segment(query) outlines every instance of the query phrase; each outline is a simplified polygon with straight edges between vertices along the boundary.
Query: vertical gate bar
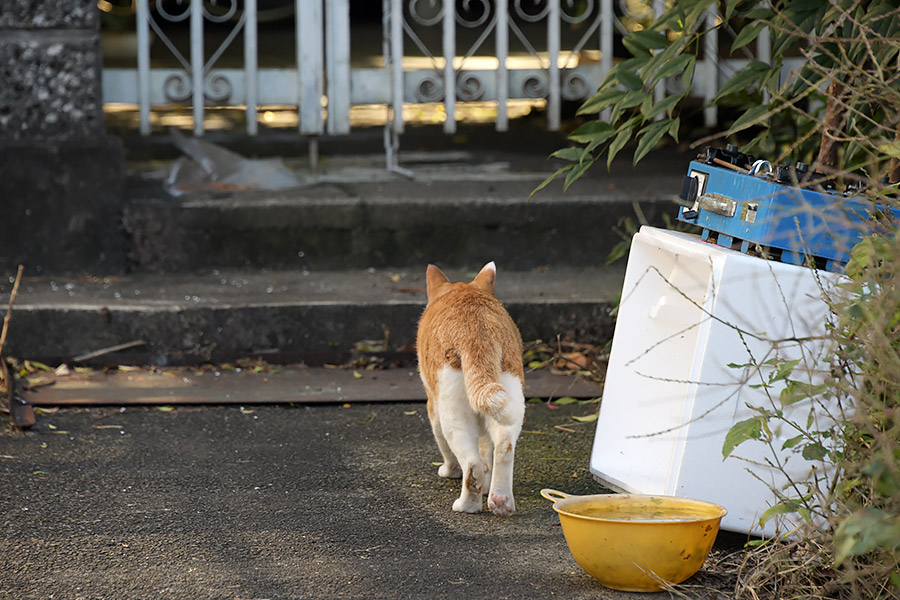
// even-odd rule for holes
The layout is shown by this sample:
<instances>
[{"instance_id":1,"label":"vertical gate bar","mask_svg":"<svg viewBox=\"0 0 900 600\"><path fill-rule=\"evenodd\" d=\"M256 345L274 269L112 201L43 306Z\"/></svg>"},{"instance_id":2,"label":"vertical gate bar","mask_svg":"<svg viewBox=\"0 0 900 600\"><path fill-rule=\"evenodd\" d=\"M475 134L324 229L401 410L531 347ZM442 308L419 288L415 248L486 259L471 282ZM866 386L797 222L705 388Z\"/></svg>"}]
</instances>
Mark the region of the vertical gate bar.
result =
<instances>
[{"instance_id":1,"label":"vertical gate bar","mask_svg":"<svg viewBox=\"0 0 900 600\"><path fill-rule=\"evenodd\" d=\"M602 77L605 77L612 68L613 64L614 22L615 17L613 6L613 0L601 0L600 44Z\"/></svg>"},{"instance_id":2,"label":"vertical gate bar","mask_svg":"<svg viewBox=\"0 0 900 600\"><path fill-rule=\"evenodd\" d=\"M601 81L605 78L612 68L613 64L614 20L613 0L601 0L600 46L601 54ZM611 109L607 108L601 112L600 118L606 121L611 117Z\"/></svg>"},{"instance_id":3,"label":"vertical gate bar","mask_svg":"<svg viewBox=\"0 0 900 600\"><path fill-rule=\"evenodd\" d=\"M759 61L767 64L771 64L771 31L766 27L760 31L760 33L757 39L757 57ZM764 89L763 92L763 102L768 105L769 99L769 95L768 91Z\"/></svg>"},{"instance_id":4,"label":"vertical gate bar","mask_svg":"<svg viewBox=\"0 0 900 600\"><path fill-rule=\"evenodd\" d=\"M561 20L560 15L560 0L550 0L547 26L549 67L548 71L549 85L548 110L548 119L547 126L548 130L555 131L559 129L561 118L560 87L559 55L560 51Z\"/></svg>"},{"instance_id":5,"label":"vertical gate bar","mask_svg":"<svg viewBox=\"0 0 900 600\"><path fill-rule=\"evenodd\" d=\"M456 133L455 107L456 99L456 81L454 67L454 60L456 51L455 36L456 9L454 0L444 0L443 5L443 53L445 61L444 72L444 102L446 118L443 129L445 133Z\"/></svg>"},{"instance_id":6,"label":"vertical gate bar","mask_svg":"<svg viewBox=\"0 0 900 600\"><path fill-rule=\"evenodd\" d=\"M191 0L190 11L190 33L192 81L192 91L194 136L202 136L204 131L204 83L203 78L204 56L203 21L203 13L202 0Z\"/></svg>"},{"instance_id":7,"label":"vertical gate bar","mask_svg":"<svg viewBox=\"0 0 900 600\"><path fill-rule=\"evenodd\" d=\"M325 46L327 114L326 128L329 134L344 134L350 132L350 35L349 0L328 0L326 4L326 33Z\"/></svg>"},{"instance_id":8,"label":"vertical gate bar","mask_svg":"<svg viewBox=\"0 0 900 600\"><path fill-rule=\"evenodd\" d=\"M509 23L508 18L508 0L497 0L496 4L497 14L495 37L498 69L496 76L497 96L497 113L496 130L502 132L508 131L509 74L507 68Z\"/></svg>"},{"instance_id":9,"label":"vertical gate bar","mask_svg":"<svg viewBox=\"0 0 900 600\"><path fill-rule=\"evenodd\" d=\"M396 135L404 132L404 77L403 54L403 9L401 0L390 0L390 26L389 30L390 40L391 81L392 89L393 130Z\"/></svg>"},{"instance_id":10,"label":"vertical gate bar","mask_svg":"<svg viewBox=\"0 0 900 600\"><path fill-rule=\"evenodd\" d=\"M299 132L306 135L319 135L323 133L322 108L321 104L323 89L323 71L324 67L322 38L324 31L323 27L322 0L297 0L296 10L297 34L297 58L299 93Z\"/></svg>"},{"instance_id":11,"label":"vertical gate bar","mask_svg":"<svg viewBox=\"0 0 900 600\"><path fill-rule=\"evenodd\" d=\"M653 88L653 103L661 102L666 98L666 79L660 79ZM653 16L654 20L659 18L666 10L666 4L665 0L653 0ZM663 114L661 113L654 118L655 121L659 121L663 118ZM661 52L658 50L653 50L652 53Z\"/></svg>"},{"instance_id":12,"label":"vertical gate bar","mask_svg":"<svg viewBox=\"0 0 900 600\"><path fill-rule=\"evenodd\" d=\"M392 11L391 0L382 0L382 49L385 73L388 77L390 90L393 90L393 59L391 53L391 26L394 16ZM390 170L395 165L394 154L394 139L392 117L394 113L394 95L390 92L386 108L387 112L383 132L383 145L385 152L386 169Z\"/></svg>"},{"instance_id":13,"label":"vertical gate bar","mask_svg":"<svg viewBox=\"0 0 900 600\"><path fill-rule=\"evenodd\" d=\"M711 127L717 123L717 107L711 104L718 92L718 64L719 60L718 49L718 29L716 29L716 20L719 12L714 8L707 10L706 19L708 32L704 37L704 52L706 59L706 65L705 100L707 104L703 109L705 126Z\"/></svg>"},{"instance_id":14,"label":"vertical gate bar","mask_svg":"<svg viewBox=\"0 0 900 600\"><path fill-rule=\"evenodd\" d=\"M244 56L246 119L247 135L257 135L258 129L257 109L258 105L258 54L257 21L257 0L244 0L244 12L245 16L244 27Z\"/></svg>"},{"instance_id":15,"label":"vertical gate bar","mask_svg":"<svg viewBox=\"0 0 900 600\"><path fill-rule=\"evenodd\" d=\"M654 87L653 94L655 103L662 101L666 95L666 88L664 79L660 79ZM665 0L654 0L653 3L654 19L655 19L662 15L665 10ZM659 114L654 120L660 120L663 118L663 114Z\"/></svg>"},{"instance_id":16,"label":"vertical gate bar","mask_svg":"<svg viewBox=\"0 0 900 600\"><path fill-rule=\"evenodd\" d=\"M137 63L137 86L139 110L139 130L141 135L149 135L151 130L150 123L151 94L150 85L150 52L149 29L149 11L148 0L137 0L136 22L138 50Z\"/></svg>"}]
</instances>

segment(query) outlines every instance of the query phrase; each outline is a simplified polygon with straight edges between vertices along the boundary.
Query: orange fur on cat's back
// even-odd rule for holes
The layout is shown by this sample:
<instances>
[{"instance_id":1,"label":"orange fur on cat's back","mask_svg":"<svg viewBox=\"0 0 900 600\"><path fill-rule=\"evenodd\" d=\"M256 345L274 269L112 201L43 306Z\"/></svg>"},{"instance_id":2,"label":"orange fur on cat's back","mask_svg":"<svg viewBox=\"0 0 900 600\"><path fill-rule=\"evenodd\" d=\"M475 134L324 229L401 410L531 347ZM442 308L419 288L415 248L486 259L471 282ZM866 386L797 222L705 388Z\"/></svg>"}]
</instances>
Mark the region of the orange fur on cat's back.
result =
<instances>
[{"instance_id":1,"label":"orange fur on cat's back","mask_svg":"<svg viewBox=\"0 0 900 600\"><path fill-rule=\"evenodd\" d=\"M463 370L467 378L466 385L473 408L478 412L491 414L491 410L470 388L470 377L474 386L483 390L485 398L490 396L489 390L500 387L498 382L501 371L516 376L520 381L524 381L522 340L517 327L500 302L493 296L495 276L493 268L484 270L470 283L450 283L437 266L429 265L426 275L428 291L428 304L419 324L417 343L420 370L427 394L429 414L433 414L436 399L438 373L446 366ZM466 370L463 363L468 357L470 369Z\"/></svg>"}]
</instances>

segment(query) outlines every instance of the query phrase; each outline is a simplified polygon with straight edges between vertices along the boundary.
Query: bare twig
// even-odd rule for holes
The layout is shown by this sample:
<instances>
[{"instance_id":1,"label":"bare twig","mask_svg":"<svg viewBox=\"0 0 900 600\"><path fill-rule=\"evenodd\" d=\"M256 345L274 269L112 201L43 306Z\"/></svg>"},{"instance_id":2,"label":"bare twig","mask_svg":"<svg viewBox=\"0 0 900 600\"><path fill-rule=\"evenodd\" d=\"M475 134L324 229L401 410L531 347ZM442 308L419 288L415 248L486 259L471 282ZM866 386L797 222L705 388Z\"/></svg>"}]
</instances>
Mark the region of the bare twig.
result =
<instances>
[{"instance_id":1,"label":"bare twig","mask_svg":"<svg viewBox=\"0 0 900 600\"><path fill-rule=\"evenodd\" d=\"M141 340L134 340L132 341L100 349L73 357L72 362L81 362L111 353L131 348L145 345L147 341Z\"/></svg>"},{"instance_id":2,"label":"bare twig","mask_svg":"<svg viewBox=\"0 0 900 600\"><path fill-rule=\"evenodd\" d=\"M19 265L17 271L13 287L11 292L7 311L4 317L2 329L0 332L0 358L3 354L3 349L6 341L11 314L21 279L22 274L24 269L23 265Z\"/></svg>"}]
</instances>

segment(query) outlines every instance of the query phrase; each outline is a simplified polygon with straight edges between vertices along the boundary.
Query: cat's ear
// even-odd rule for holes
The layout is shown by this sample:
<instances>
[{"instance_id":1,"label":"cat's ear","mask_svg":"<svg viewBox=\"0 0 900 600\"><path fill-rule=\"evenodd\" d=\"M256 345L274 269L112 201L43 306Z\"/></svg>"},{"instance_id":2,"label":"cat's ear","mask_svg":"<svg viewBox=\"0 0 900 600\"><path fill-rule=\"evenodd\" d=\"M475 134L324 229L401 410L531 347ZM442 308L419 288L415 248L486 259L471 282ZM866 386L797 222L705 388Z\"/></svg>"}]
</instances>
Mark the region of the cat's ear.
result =
<instances>
[{"instance_id":1,"label":"cat's ear","mask_svg":"<svg viewBox=\"0 0 900 600\"><path fill-rule=\"evenodd\" d=\"M427 299L429 303L439 296L441 292L440 291L443 286L449 283L449 280L440 268L432 264L429 264L426 271L426 281Z\"/></svg>"},{"instance_id":2,"label":"cat's ear","mask_svg":"<svg viewBox=\"0 0 900 600\"><path fill-rule=\"evenodd\" d=\"M493 261L484 266L482 269L471 283L472 286L493 295L495 294L496 267Z\"/></svg>"}]
</instances>

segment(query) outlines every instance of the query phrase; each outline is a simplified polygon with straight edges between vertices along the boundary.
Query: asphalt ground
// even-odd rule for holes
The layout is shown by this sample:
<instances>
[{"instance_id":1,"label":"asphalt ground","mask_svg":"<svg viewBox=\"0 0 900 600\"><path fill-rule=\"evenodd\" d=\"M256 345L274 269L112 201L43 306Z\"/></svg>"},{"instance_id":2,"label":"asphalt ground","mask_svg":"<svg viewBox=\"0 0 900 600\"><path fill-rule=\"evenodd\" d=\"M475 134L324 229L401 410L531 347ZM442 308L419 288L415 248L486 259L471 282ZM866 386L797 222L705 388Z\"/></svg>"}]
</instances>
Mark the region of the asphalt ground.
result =
<instances>
[{"instance_id":1,"label":"asphalt ground","mask_svg":"<svg viewBox=\"0 0 900 600\"><path fill-rule=\"evenodd\" d=\"M529 403L517 453L515 488L519 513L504 519L490 513L463 515L450 510L460 483L437 477L438 452L431 434L423 402L276 406L110 407L52 409L38 414L38 424L23 433L5 426L0 434L0 557L0 597L19 600L57 598L168 598L277 599L311 598L624 598L671 597L671 593L631 594L607 590L578 567L569 553L556 514L538 492L546 486L574 494L605 493L587 470L594 426L571 418L596 412L596 404L570 404L551 409L544 403ZM734 585L732 540L721 537L703 569L677 589L691 598L729 598Z\"/></svg>"}]
</instances>

